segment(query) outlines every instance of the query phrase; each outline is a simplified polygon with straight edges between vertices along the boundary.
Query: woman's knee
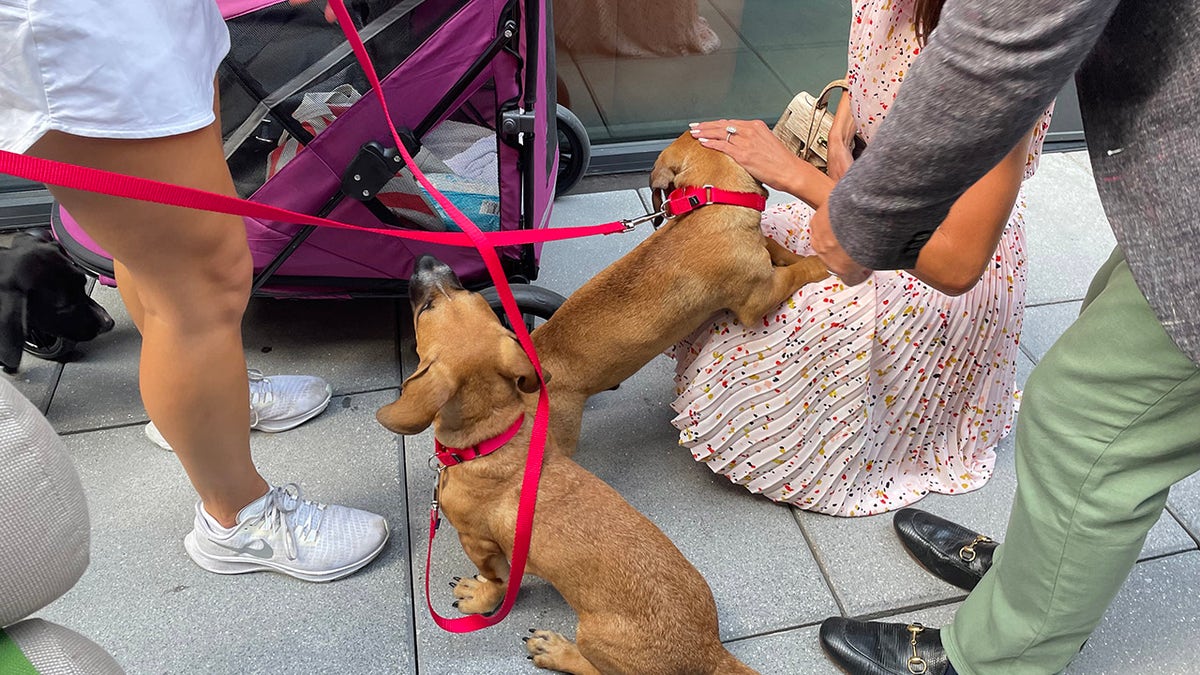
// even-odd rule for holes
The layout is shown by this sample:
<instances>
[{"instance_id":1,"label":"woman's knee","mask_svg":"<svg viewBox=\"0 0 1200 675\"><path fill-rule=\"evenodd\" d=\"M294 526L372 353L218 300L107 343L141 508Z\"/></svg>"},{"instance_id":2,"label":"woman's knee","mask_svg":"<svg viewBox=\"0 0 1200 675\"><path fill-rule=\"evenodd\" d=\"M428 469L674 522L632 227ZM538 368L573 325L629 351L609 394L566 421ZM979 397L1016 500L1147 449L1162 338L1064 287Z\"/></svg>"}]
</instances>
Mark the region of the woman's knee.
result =
<instances>
[{"instance_id":1,"label":"woman's knee","mask_svg":"<svg viewBox=\"0 0 1200 675\"><path fill-rule=\"evenodd\" d=\"M204 287L199 291L211 299L209 305L219 321L240 323L248 301L252 282L253 266L251 253L243 241L240 247L233 247L217 261L211 261L201 269L200 280Z\"/></svg>"},{"instance_id":2,"label":"woman's knee","mask_svg":"<svg viewBox=\"0 0 1200 675\"><path fill-rule=\"evenodd\" d=\"M136 284L139 298L147 314L167 320L175 324L200 329L239 326L249 298L252 278L252 257L242 235L213 245L165 254L164 260L154 264L132 265L122 260Z\"/></svg>"}]
</instances>

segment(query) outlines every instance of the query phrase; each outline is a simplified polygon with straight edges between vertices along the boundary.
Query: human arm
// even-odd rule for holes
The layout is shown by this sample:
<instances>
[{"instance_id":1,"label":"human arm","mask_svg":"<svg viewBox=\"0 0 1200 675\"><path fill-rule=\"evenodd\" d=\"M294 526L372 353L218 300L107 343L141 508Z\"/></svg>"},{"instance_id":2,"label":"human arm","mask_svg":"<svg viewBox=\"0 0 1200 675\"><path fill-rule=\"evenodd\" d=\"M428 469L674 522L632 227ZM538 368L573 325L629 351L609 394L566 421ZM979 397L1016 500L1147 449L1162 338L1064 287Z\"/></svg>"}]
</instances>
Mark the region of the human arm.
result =
<instances>
[{"instance_id":1,"label":"human arm","mask_svg":"<svg viewBox=\"0 0 1200 675\"><path fill-rule=\"evenodd\" d=\"M853 165L813 219L813 244L828 266L849 282L865 278L864 269L912 269L922 248L962 194L1008 154L1086 56L1101 33L1118 0L996 0L971 2L949 0L928 44L907 75L886 121L874 136L870 148Z\"/></svg>"},{"instance_id":2,"label":"human arm","mask_svg":"<svg viewBox=\"0 0 1200 675\"><path fill-rule=\"evenodd\" d=\"M827 174L835 183L841 179L854 161L853 150L856 135L855 126L850 104L850 94L848 90L842 95L836 108L829 135L829 146L827 152Z\"/></svg>"},{"instance_id":3,"label":"human arm","mask_svg":"<svg viewBox=\"0 0 1200 675\"><path fill-rule=\"evenodd\" d=\"M914 265L908 271L932 287L949 295L959 295L973 287L991 260L1011 214L1024 174L1030 138L1026 136L1019 141L1003 159L960 197L921 251ZM801 198L815 208L823 204L834 186L833 180L782 147L782 155L773 149L778 140L772 134L745 120L721 120L700 124L693 130L706 146L726 152L763 183ZM706 138L724 131L726 126L737 128L738 132L729 142ZM858 283L859 279L853 278L846 283Z\"/></svg>"},{"instance_id":4,"label":"human arm","mask_svg":"<svg viewBox=\"0 0 1200 675\"><path fill-rule=\"evenodd\" d=\"M1010 218L1024 174L1030 138L1021 139L1002 161L967 190L952 206L945 220L938 226L920 252L914 266L908 272L935 289L952 296L967 292L976 284L992 261L997 247Z\"/></svg>"}]
</instances>

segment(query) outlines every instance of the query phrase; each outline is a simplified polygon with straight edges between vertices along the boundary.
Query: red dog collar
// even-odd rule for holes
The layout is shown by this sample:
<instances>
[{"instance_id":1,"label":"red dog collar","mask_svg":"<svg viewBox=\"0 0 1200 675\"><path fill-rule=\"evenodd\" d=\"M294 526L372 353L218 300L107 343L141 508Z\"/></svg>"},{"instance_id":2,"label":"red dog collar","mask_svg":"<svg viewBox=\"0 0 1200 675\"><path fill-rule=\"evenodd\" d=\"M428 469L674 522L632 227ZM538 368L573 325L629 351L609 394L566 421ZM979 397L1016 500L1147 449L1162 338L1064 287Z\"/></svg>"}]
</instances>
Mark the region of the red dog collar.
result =
<instances>
[{"instance_id":1,"label":"red dog collar","mask_svg":"<svg viewBox=\"0 0 1200 675\"><path fill-rule=\"evenodd\" d=\"M445 446L435 438L435 457L443 467L452 466L490 454L504 445L513 438L521 428L524 420L523 412L508 429L500 435L484 441L476 445L465 448L451 448Z\"/></svg>"},{"instance_id":2,"label":"red dog collar","mask_svg":"<svg viewBox=\"0 0 1200 675\"><path fill-rule=\"evenodd\" d=\"M740 206L754 209L761 212L765 209L766 201L765 197L757 193L728 191L708 185L679 188L671 192L662 206L664 218L671 219L706 205L716 204Z\"/></svg>"}]
</instances>

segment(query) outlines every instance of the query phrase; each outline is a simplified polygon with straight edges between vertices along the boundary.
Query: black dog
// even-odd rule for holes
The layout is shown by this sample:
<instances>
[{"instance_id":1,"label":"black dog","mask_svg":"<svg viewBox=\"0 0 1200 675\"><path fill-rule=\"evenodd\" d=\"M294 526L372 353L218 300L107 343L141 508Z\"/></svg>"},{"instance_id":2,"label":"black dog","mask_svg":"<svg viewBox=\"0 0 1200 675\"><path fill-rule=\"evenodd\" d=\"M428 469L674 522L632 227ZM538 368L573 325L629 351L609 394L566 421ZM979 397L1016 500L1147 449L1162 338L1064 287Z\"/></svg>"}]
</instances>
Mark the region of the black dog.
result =
<instances>
[{"instance_id":1,"label":"black dog","mask_svg":"<svg viewBox=\"0 0 1200 675\"><path fill-rule=\"evenodd\" d=\"M69 260L56 243L25 233L14 234L9 248L0 247L0 362L5 372L14 373L19 367L26 340L31 334L43 339L61 338L77 342L90 340L113 328L114 321L103 308L89 297L86 290L86 276Z\"/></svg>"}]
</instances>

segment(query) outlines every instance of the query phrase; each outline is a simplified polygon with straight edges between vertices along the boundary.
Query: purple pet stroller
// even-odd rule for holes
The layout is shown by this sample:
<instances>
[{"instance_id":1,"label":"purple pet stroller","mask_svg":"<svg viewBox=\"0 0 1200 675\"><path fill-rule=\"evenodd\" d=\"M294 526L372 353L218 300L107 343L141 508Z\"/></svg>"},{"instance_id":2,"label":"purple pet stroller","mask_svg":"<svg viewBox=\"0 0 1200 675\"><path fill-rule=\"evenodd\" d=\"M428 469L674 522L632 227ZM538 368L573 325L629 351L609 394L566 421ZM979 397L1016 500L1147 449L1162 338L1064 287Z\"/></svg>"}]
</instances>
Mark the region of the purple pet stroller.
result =
<instances>
[{"instance_id":1,"label":"purple pet stroller","mask_svg":"<svg viewBox=\"0 0 1200 675\"><path fill-rule=\"evenodd\" d=\"M554 194L566 191L584 174L590 152L587 135L577 118L557 103L549 0L347 0L347 6L379 74L389 108L407 149L431 182L483 231L547 228ZM231 34L232 49L218 72L225 155L240 195L254 201L363 226L433 230L458 230L441 208L414 182L394 144L377 100L340 29L324 20L321 1L294 7L278 0L218 0ZM280 298L404 297L415 259L429 252L452 266L468 287L482 290L499 307L483 262L475 249L418 242L384 235L245 218L254 264L253 295ZM112 259L59 207L52 215L52 230L72 258L107 284L114 284ZM528 282L537 278L540 244L498 248L509 281ZM513 287L522 312L547 317L563 300L558 294L523 283Z\"/></svg>"}]
</instances>

